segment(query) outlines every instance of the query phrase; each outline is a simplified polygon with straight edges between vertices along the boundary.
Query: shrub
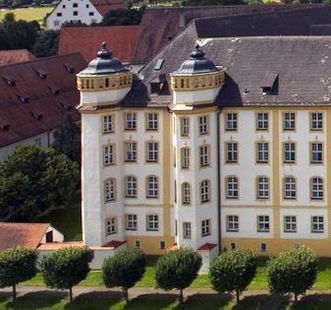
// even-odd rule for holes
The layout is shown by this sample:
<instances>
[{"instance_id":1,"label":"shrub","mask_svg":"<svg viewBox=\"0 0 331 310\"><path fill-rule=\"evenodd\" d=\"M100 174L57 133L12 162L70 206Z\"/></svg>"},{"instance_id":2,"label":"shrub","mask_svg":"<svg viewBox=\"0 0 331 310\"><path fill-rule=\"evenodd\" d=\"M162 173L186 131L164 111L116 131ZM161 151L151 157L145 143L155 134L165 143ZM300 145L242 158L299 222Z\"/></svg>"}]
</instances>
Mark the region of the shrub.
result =
<instances>
[{"instance_id":1,"label":"shrub","mask_svg":"<svg viewBox=\"0 0 331 310\"><path fill-rule=\"evenodd\" d=\"M85 248L75 247L67 247L58 250L48 255L43 257L41 264L41 269L45 283L48 287L61 289L69 289L69 293L70 301L72 301L72 287L85 279L89 271L89 264L93 258L93 252L86 247Z\"/></svg>"},{"instance_id":2,"label":"shrub","mask_svg":"<svg viewBox=\"0 0 331 310\"><path fill-rule=\"evenodd\" d=\"M28 249L23 247L16 247L14 248L8 249L0 252L0 288L12 286L12 295L14 301L16 298L16 285L21 282L28 280L35 276L37 271L36 267L37 255L35 250Z\"/></svg>"},{"instance_id":3,"label":"shrub","mask_svg":"<svg viewBox=\"0 0 331 310\"><path fill-rule=\"evenodd\" d=\"M303 294L314 284L317 274L318 269L317 264L317 258L311 249L303 247L298 247L279 254L279 256L272 259L268 262L268 280L269 288L272 293L284 294L293 293L296 301L297 301L298 295Z\"/></svg>"},{"instance_id":4,"label":"shrub","mask_svg":"<svg viewBox=\"0 0 331 310\"><path fill-rule=\"evenodd\" d=\"M187 248L183 248L178 250L169 252L163 256L158 259L156 266L155 277L157 284L157 286L165 290L176 289L180 291L179 299L180 303L183 303L183 289L189 287L198 274L199 269L201 268L202 260L201 256L196 252Z\"/></svg>"},{"instance_id":5,"label":"shrub","mask_svg":"<svg viewBox=\"0 0 331 310\"><path fill-rule=\"evenodd\" d=\"M239 298L241 292L245 290L252 280L255 275L257 266L257 260L254 254L249 250L229 250L231 251L224 252L218 257L214 260L210 268L209 275L214 289L219 292L236 292L236 298L238 304Z\"/></svg>"},{"instance_id":6,"label":"shrub","mask_svg":"<svg viewBox=\"0 0 331 310\"><path fill-rule=\"evenodd\" d=\"M142 278L145 271L146 261L145 255L141 251L130 249L117 252L114 256L110 257L104 261L102 269L103 275L103 280L106 287L121 287L123 291L125 297L126 303L128 300L128 289L134 286L136 282Z\"/></svg>"}]
</instances>

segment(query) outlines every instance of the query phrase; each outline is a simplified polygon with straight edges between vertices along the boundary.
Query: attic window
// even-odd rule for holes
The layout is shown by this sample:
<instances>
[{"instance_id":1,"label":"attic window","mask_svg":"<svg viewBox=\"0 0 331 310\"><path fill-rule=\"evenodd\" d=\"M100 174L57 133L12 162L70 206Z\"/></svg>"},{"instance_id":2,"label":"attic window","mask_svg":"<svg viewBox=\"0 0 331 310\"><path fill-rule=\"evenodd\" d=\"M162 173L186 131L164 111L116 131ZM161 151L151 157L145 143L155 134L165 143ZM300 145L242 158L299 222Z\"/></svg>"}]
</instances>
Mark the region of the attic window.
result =
<instances>
[{"instance_id":1,"label":"attic window","mask_svg":"<svg viewBox=\"0 0 331 310\"><path fill-rule=\"evenodd\" d=\"M0 130L4 131L8 131L9 129L9 124L0 124Z\"/></svg>"},{"instance_id":2,"label":"attic window","mask_svg":"<svg viewBox=\"0 0 331 310\"><path fill-rule=\"evenodd\" d=\"M21 95L17 95L18 99L23 103L28 103L29 101L29 97Z\"/></svg>"},{"instance_id":3,"label":"attic window","mask_svg":"<svg viewBox=\"0 0 331 310\"><path fill-rule=\"evenodd\" d=\"M42 118L42 114L41 113L31 112L31 115L37 120L41 120Z\"/></svg>"},{"instance_id":4,"label":"attic window","mask_svg":"<svg viewBox=\"0 0 331 310\"><path fill-rule=\"evenodd\" d=\"M154 94L158 94L160 92L161 88L161 83L159 82L152 82L150 83L151 87L151 93Z\"/></svg>"},{"instance_id":5,"label":"attic window","mask_svg":"<svg viewBox=\"0 0 331 310\"><path fill-rule=\"evenodd\" d=\"M72 73L76 72L74 71L76 70L72 67L66 64L64 64L64 66L67 72Z\"/></svg>"},{"instance_id":6,"label":"attic window","mask_svg":"<svg viewBox=\"0 0 331 310\"><path fill-rule=\"evenodd\" d=\"M3 76L2 79L10 86L15 86L16 84L16 80L14 78L8 77Z\"/></svg>"},{"instance_id":7,"label":"attic window","mask_svg":"<svg viewBox=\"0 0 331 310\"><path fill-rule=\"evenodd\" d=\"M42 79L46 79L47 77L47 72L43 70L39 69L35 69L35 71L40 78Z\"/></svg>"},{"instance_id":8,"label":"attic window","mask_svg":"<svg viewBox=\"0 0 331 310\"><path fill-rule=\"evenodd\" d=\"M159 71L161 69L164 62L164 59L158 59L155 65L154 70Z\"/></svg>"},{"instance_id":9,"label":"attic window","mask_svg":"<svg viewBox=\"0 0 331 310\"><path fill-rule=\"evenodd\" d=\"M55 86L48 86L48 87L53 95L58 95L60 91L60 88Z\"/></svg>"},{"instance_id":10,"label":"attic window","mask_svg":"<svg viewBox=\"0 0 331 310\"><path fill-rule=\"evenodd\" d=\"M262 94L267 95L276 95L278 94L279 78L279 74L269 73L267 73L262 80L265 81L262 83L264 83L261 87Z\"/></svg>"},{"instance_id":11,"label":"attic window","mask_svg":"<svg viewBox=\"0 0 331 310\"><path fill-rule=\"evenodd\" d=\"M71 105L67 105L63 103L60 103L60 104L64 109L64 110L69 111L73 108L72 107Z\"/></svg>"}]
</instances>

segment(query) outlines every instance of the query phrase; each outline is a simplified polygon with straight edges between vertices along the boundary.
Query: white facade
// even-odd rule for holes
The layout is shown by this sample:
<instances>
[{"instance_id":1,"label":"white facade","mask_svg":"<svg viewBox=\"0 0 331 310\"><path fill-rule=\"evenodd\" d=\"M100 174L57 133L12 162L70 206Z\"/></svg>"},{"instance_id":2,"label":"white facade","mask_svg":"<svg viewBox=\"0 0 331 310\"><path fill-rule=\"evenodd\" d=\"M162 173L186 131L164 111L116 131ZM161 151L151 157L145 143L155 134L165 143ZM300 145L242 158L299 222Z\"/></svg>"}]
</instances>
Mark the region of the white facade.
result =
<instances>
[{"instance_id":1,"label":"white facade","mask_svg":"<svg viewBox=\"0 0 331 310\"><path fill-rule=\"evenodd\" d=\"M59 30L63 23L69 22L76 23L83 23L89 25L95 23L100 23L103 17L95 7L90 0L62 0L55 8L46 19L46 28L50 30Z\"/></svg>"}]
</instances>

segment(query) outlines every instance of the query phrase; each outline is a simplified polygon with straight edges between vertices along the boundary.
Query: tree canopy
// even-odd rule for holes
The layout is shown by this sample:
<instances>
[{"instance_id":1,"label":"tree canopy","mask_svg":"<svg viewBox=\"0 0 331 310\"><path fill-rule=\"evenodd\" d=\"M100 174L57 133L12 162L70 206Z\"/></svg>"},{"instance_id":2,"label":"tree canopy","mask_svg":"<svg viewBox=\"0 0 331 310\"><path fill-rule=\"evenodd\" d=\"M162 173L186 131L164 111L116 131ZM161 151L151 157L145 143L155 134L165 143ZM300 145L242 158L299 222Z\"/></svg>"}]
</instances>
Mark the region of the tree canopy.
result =
<instances>
[{"instance_id":1,"label":"tree canopy","mask_svg":"<svg viewBox=\"0 0 331 310\"><path fill-rule=\"evenodd\" d=\"M117 252L114 256L110 257L104 261L102 269L103 273L103 280L107 288L108 287L121 287L124 293L126 301L128 301L128 289L134 286L136 282L140 280L143 276L145 271L146 261L145 255L141 251L132 249L128 249Z\"/></svg>"},{"instance_id":2,"label":"tree canopy","mask_svg":"<svg viewBox=\"0 0 331 310\"><path fill-rule=\"evenodd\" d=\"M28 280L35 276L37 271L36 265L37 259L37 255L35 250L33 250L21 247L16 247L6 250L0 251L0 288L12 286L13 290L13 300L17 299L16 298L16 285L21 282Z\"/></svg>"},{"instance_id":3,"label":"tree canopy","mask_svg":"<svg viewBox=\"0 0 331 310\"><path fill-rule=\"evenodd\" d=\"M101 23L101 25L107 26L122 25L136 25L140 23L143 14L143 10L133 9L115 9L117 10L112 10L106 14L105 14Z\"/></svg>"},{"instance_id":4,"label":"tree canopy","mask_svg":"<svg viewBox=\"0 0 331 310\"><path fill-rule=\"evenodd\" d=\"M70 160L63 154L58 154L53 148L43 149L33 145L25 145L14 150L5 161L0 164L0 217L4 219L30 221L34 220L38 214L50 207L57 207L64 204L78 188L80 181L80 175L78 165Z\"/></svg>"},{"instance_id":5,"label":"tree canopy","mask_svg":"<svg viewBox=\"0 0 331 310\"><path fill-rule=\"evenodd\" d=\"M296 301L299 294L303 294L312 287L316 279L318 269L317 262L317 258L313 251L305 247L298 247L279 254L279 256L271 259L268 263L268 280L270 291L273 293L284 294L293 293L295 297Z\"/></svg>"},{"instance_id":6,"label":"tree canopy","mask_svg":"<svg viewBox=\"0 0 331 310\"><path fill-rule=\"evenodd\" d=\"M93 252L86 247L85 248L75 247L65 247L67 248L62 248L48 255L43 257L41 264L41 269L45 284L49 287L61 289L69 289L70 302L72 300L72 287L76 285L80 282L85 279L90 270L89 265L93 258Z\"/></svg>"},{"instance_id":7,"label":"tree canopy","mask_svg":"<svg viewBox=\"0 0 331 310\"><path fill-rule=\"evenodd\" d=\"M239 297L241 292L245 290L255 276L257 265L257 261L255 255L249 250L229 250L231 251L224 252L218 257L214 260L210 268L209 275L214 289L221 293L234 291L236 293L237 303L239 302Z\"/></svg>"},{"instance_id":8,"label":"tree canopy","mask_svg":"<svg viewBox=\"0 0 331 310\"><path fill-rule=\"evenodd\" d=\"M38 57L47 57L56 55L58 50L59 42L59 31L51 30L47 30L45 31L41 31L38 35L32 49L33 54Z\"/></svg>"},{"instance_id":9,"label":"tree canopy","mask_svg":"<svg viewBox=\"0 0 331 310\"><path fill-rule=\"evenodd\" d=\"M165 290L178 289L180 292L179 300L182 304L183 300L183 289L189 287L193 281L197 276L202 264L202 259L199 253L187 248L182 248L175 251L171 251L164 255L159 258L156 265L155 277L157 286Z\"/></svg>"}]
</instances>

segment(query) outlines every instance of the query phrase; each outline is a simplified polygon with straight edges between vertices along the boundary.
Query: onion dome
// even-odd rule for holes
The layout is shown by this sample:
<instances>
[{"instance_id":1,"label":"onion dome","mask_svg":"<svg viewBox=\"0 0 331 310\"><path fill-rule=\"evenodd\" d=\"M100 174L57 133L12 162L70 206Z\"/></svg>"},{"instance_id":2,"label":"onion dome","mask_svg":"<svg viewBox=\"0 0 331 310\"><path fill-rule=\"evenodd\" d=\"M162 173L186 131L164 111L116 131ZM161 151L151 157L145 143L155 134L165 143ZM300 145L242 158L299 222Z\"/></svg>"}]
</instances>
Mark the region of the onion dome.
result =
<instances>
[{"instance_id":1,"label":"onion dome","mask_svg":"<svg viewBox=\"0 0 331 310\"><path fill-rule=\"evenodd\" d=\"M97 53L97 58L93 60L88 64L87 68L80 72L79 75L106 75L118 73L125 72L129 71L118 59L113 57L112 52L108 50L106 42L102 42L101 50Z\"/></svg>"},{"instance_id":2,"label":"onion dome","mask_svg":"<svg viewBox=\"0 0 331 310\"><path fill-rule=\"evenodd\" d=\"M215 72L219 71L219 69L215 66L213 62L205 57L205 53L201 50L199 45L196 45L194 50L191 54L189 59L183 62L178 70L174 72L174 75L184 75L201 74Z\"/></svg>"}]
</instances>

